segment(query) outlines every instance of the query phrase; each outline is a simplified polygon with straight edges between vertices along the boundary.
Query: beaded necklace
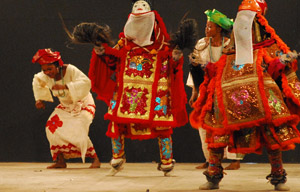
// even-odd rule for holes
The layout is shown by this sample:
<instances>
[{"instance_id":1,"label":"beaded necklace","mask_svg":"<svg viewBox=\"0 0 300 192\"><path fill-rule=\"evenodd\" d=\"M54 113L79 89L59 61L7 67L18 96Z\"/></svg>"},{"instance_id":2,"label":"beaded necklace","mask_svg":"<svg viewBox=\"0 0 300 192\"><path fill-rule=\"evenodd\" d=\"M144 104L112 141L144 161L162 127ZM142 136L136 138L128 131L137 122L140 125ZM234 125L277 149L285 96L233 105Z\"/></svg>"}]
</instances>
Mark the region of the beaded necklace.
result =
<instances>
[{"instance_id":1,"label":"beaded necklace","mask_svg":"<svg viewBox=\"0 0 300 192\"><path fill-rule=\"evenodd\" d=\"M64 81L63 72L62 66L59 70L60 70L61 77L62 83L62 85L64 85ZM64 90L63 89L61 94L60 90L57 90L59 96L61 97L65 97L65 95L66 95ZM56 80L54 77L54 83L56 86Z\"/></svg>"},{"instance_id":2,"label":"beaded necklace","mask_svg":"<svg viewBox=\"0 0 300 192\"><path fill-rule=\"evenodd\" d=\"M212 54L211 41L212 38L210 36L209 41L209 50L210 58L210 62L214 62L212 63L216 62L213 58ZM222 53L224 46L224 37L222 37L222 45L220 53L220 55L221 57ZM218 60L220 58L219 56Z\"/></svg>"}]
</instances>

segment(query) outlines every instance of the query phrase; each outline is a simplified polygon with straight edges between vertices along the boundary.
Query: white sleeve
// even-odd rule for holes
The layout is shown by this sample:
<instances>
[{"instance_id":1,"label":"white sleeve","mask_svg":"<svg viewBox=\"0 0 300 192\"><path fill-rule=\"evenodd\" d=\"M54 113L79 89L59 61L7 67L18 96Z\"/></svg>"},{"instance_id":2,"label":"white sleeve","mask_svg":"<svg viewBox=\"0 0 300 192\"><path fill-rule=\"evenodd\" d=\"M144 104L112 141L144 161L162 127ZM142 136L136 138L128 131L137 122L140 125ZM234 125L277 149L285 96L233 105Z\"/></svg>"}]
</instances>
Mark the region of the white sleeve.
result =
<instances>
[{"instance_id":1,"label":"white sleeve","mask_svg":"<svg viewBox=\"0 0 300 192\"><path fill-rule=\"evenodd\" d=\"M188 86L192 88L194 87L194 85L191 73L189 73L188 78L186 84Z\"/></svg>"},{"instance_id":2,"label":"white sleeve","mask_svg":"<svg viewBox=\"0 0 300 192\"><path fill-rule=\"evenodd\" d=\"M49 87L47 85L47 78L46 78L44 73L42 72L40 72L36 74L35 73L32 84L33 88L34 96L36 101L39 100L47 101L52 102L53 102L53 98L50 91Z\"/></svg>"},{"instance_id":3,"label":"white sleeve","mask_svg":"<svg viewBox=\"0 0 300 192\"><path fill-rule=\"evenodd\" d=\"M197 45L196 43L193 53L192 51L192 55L195 59L194 60L195 63L203 65L206 65L208 60L207 59L208 55L207 55L208 53L206 49L208 46L207 41L206 43L205 38L200 38L202 39L198 40Z\"/></svg>"},{"instance_id":4,"label":"white sleeve","mask_svg":"<svg viewBox=\"0 0 300 192\"><path fill-rule=\"evenodd\" d=\"M81 100L87 96L90 92L91 86L91 82L89 78L82 72L76 67L72 65L69 65L71 73L71 81L67 83L66 84L68 88L73 101L75 102Z\"/></svg>"}]
</instances>

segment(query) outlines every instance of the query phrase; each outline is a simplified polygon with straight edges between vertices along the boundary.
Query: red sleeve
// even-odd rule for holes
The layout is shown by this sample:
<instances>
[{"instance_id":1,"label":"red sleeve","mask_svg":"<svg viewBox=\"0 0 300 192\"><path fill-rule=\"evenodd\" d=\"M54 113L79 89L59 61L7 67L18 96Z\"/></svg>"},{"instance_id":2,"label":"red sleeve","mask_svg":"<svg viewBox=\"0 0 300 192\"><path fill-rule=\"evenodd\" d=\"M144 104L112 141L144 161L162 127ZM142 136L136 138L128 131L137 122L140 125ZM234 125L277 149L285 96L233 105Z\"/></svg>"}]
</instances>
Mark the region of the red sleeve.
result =
<instances>
[{"instance_id":1,"label":"red sleeve","mask_svg":"<svg viewBox=\"0 0 300 192\"><path fill-rule=\"evenodd\" d=\"M172 81L171 85L172 103L172 110L175 118L177 122L177 127L185 125L188 121L188 116L186 110L187 97L186 94L183 81L183 69L182 71L183 63L183 57L178 61L174 61L171 56L170 62L173 69L173 73L171 75Z\"/></svg>"},{"instance_id":2,"label":"red sleeve","mask_svg":"<svg viewBox=\"0 0 300 192\"><path fill-rule=\"evenodd\" d=\"M88 74L92 84L92 91L96 93L97 95L97 99L103 100L108 106L111 98L112 98L114 90L116 85L116 81L113 80L112 77L115 72L112 68L112 61L110 57L104 57L100 58L93 50L92 55L90 62L89 74Z\"/></svg>"},{"instance_id":3,"label":"red sleeve","mask_svg":"<svg viewBox=\"0 0 300 192\"><path fill-rule=\"evenodd\" d=\"M278 59L274 59L270 62L269 63L268 68L268 72L275 81L281 74L284 70L284 69L286 66L286 65L281 63L279 59L277 58Z\"/></svg>"}]
</instances>

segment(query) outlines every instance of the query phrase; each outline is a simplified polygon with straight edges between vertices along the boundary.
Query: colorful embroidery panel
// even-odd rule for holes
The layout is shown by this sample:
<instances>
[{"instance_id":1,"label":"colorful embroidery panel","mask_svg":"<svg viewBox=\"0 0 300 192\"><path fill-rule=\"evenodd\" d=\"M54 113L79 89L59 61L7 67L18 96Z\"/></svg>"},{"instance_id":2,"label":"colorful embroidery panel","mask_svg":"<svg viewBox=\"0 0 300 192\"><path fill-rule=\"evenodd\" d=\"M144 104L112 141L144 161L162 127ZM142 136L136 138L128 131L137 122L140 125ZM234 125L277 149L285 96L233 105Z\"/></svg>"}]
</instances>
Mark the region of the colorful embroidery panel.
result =
<instances>
[{"instance_id":1,"label":"colorful embroidery panel","mask_svg":"<svg viewBox=\"0 0 300 192\"><path fill-rule=\"evenodd\" d=\"M162 164L169 164L171 163L173 158L172 143L172 138L170 137L166 137L168 138L157 138L160 140L158 140L160 151L160 155Z\"/></svg>"},{"instance_id":2,"label":"colorful embroidery panel","mask_svg":"<svg viewBox=\"0 0 300 192\"><path fill-rule=\"evenodd\" d=\"M153 71L153 65L152 67L153 61L148 58L146 58L143 56L133 56L132 58L128 59L127 67L125 73L127 76L131 76L133 75L134 77L137 76L149 78L152 75Z\"/></svg>"},{"instance_id":3,"label":"colorful embroidery panel","mask_svg":"<svg viewBox=\"0 0 300 192\"><path fill-rule=\"evenodd\" d=\"M291 73L287 75L288 85L290 87L293 94L299 101L300 99L300 82L295 72L291 72Z\"/></svg>"},{"instance_id":4,"label":"colorful embroidery panel","mask_svg":"<svg viewBox=\"0 0 300 192\"><path fill-rule=\"evenodd\" d=\"M227 59L227 63L224 69L222 79L223 77L223 84L228 83L233 80L242 79L243 79L246 77L250 78L248 77L256 76L256 70L254 65L253 64L235 65L235 55L229 55Z\"/></svg>"},{"instance_id":5,"label":"colorful embroidery panel","mask_svg":"<svg viewBox=\"0 0 300 192\"><path fill-rule=\"evenodd\" d=\"M275 83L271 84L270 83L265 85L265 91L268 102L272 116L273 120L274 119L291 115L285 103L284 102L281 91L279 89Z\"/></svg>"},{"instance_id":6,"label":"colorful embroidery panel","mask_svg":"<svg viewBox=\"0 0 300 192\"><path fill-rule=\"evenodd\" d=\"M154 110L156 115L158 115L158 117L170 115L170 105L169 100L170 100L169 96L169 92L168 90L162 91L164 90L160 90L159 92L158 90L157 96L155 100L155 108Z\"/></svg>"},{"instance_id":7,"label":"colorful embroidery panel","mask_svg":"<svg viewBox=\"0 0 300 192\"><path fill-rule=\"evenodd\" d=\"M162 65L160 74L160 78L166 78L167 79L169 73L168 60L167 60L163 62Z\"/></svg>"},{"instance_id":8,"label":"colorful embroidery panel","mask_svg":"<svg viewBox=\"0 0 300 192\"><path fill-rule=\"evenodd\" d=\"M124 136L120 136L117 138L111 138L112 146L112 150L113 156L115 159L123 157L124 153L125 153L124 150Z\"/></svg>"},{"instance_id":9,"label":"colorful embroidery panel","mask_svg":"<svg viewBox=\"0 0 300 192\"><path fill-rule=\"evenodd\" d=\"M264 111L263 106L258 97L259 93L258 86L256 82L251 82L247 83L243 83L243 85L237 85L224 89L224 93L223 96L225 105L226 115L228 119L228 123L230 124L239 123L243 122L256 120L264 117Z\"/></svg>"},{"instance_id":10,"label":"colorful embroidery panel","mask_svg":"<svg viewBox=\"0 0 300 192\"><path fill-rule=\"evenodd\" d=\"M133 88L126 87L124 90L124 92L122 100L122 106L120 109L121 113L132 114L144 115L147 111L145 108L147 105L146 101L148 100L147 96L149 93L147 89L145 87L144 89L140 88Z\"/></svg>"}]
</instances>

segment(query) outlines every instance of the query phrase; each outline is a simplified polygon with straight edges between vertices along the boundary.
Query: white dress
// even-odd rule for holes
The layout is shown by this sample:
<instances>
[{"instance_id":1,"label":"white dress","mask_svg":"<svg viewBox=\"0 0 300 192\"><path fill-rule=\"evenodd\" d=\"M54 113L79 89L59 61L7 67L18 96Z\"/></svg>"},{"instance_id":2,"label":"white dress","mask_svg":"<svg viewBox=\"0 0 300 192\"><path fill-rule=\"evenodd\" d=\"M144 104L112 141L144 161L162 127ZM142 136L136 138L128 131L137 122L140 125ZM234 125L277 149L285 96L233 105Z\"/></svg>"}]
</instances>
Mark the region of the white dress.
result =
<instances>
[{"instance_id":1,"label":"white dress","mask_svg":"<svg viewBox=\"0 0 300 192\"><path fill-rule=\"evenodd\" d=\"M211 48L207 42L206 44L205 38L201 38L197 43L195 46L193 53L192 53L195 58L194 62L199 64L203 67L204 67L210 62L214 63L218 61L222 54L222 46L217 47L211 46ZM199 127L199 133L202 145L202 149L206 160L208 163L209 157L208 146L206 142L205 143L206 136L206 132L203 128ZM244 156L245 155L239 154L237 154L228 152L228 148L227 147L225 151L224 149L224 158L230 159L233 160L242 160ZM190 87L194 87L194 85L192 77L190 73L189 74L186 85ZM228 40L224 42L224 47L228 45L230 41L229 38Z\"/></svg>"},{"instance_id":2,"label":"white dress","mask_svg":"<svg viewBox=\"0 0 300 192\"><path fill-rule=\"evenodd\" d=\"M52 90L52 86L56 84L62 84L62 80L56 81L55 83L54 79L49 77L42 72L35 74L33 80L33 89L35 100L39 100L53 102L53 99L51 93L59 99L60 103L54 110L50 116L46 124L46 133L50 146L51 153L53 160L56 160L58 154L62 152L65 159L81 157L83 162L85 162L85 156L93 158L96 157L96 153L92 143L88 135L90 125L94 117L95 111L95 106L93 98L90 92L91 83L88 77L73 65L69 64L66 69L66 72L63 79L69 90Z\"/></svg>"}]
</instances>

